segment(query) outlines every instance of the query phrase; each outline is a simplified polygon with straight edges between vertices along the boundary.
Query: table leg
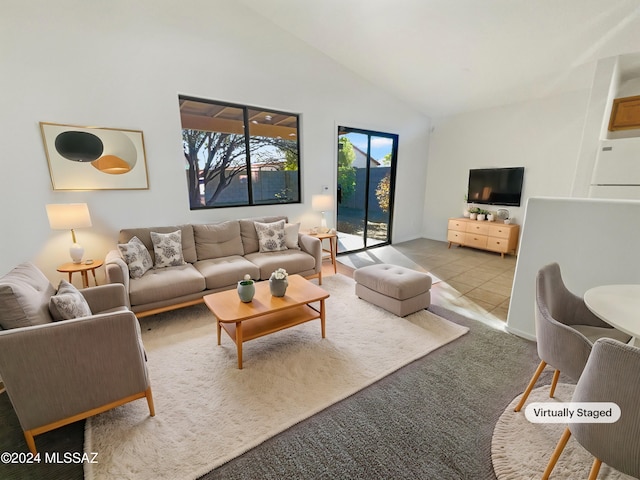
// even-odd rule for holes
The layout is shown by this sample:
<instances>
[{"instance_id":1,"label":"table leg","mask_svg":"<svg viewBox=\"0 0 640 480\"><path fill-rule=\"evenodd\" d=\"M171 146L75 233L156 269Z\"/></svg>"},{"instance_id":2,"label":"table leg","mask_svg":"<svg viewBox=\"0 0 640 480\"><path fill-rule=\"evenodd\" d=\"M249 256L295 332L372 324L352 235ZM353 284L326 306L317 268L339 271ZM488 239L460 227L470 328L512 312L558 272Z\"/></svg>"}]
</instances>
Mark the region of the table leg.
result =
<instances>
[{"instance_id":1,"label":"table leg","mask_svg":"<svg viewBox=\"0 0 640 480\"><path fill-rule=\"evenodd\" d=\"M72 272L68 272L68 279L69 283L73 283L72 280Z\"/></svg>"},{"instance_id":2,"label":"table leg","mask_svg":"<svg viewBox=\"0 0 640 480\"><path fill-rule=\"evenodd\" d=\"M91 269L91 270L94 280L95 285L98 286L97 278L96 277L95 268Z\"/></svg>"},{"instance_id":3,"label":"table leg","mask_svg":"<svg viewBox=\"0 0 640 480\"><path fill-rule=\"evenodd\" d=\"M330 241L330 249L331 259L334 269L334 274L338 273L337 272L336 254L337 246L337 237L333 237L329 239ZM335 241L335 246L334 244Z\"/></svg>"},{"instance_id":4,"label":"table leg","mask_svg":"<svg viewBox=\"0 0 640 480\"><path fill-rule=\"evenodd\" d=\"M236 335L236 339L238 363L238 368L241 369L243 368L242 363L242 345L243 341L242 330L242 322L236 322L236 329L235 331Z\"/></svg>"},{"instance_id":5,"label":"table leg","mask_svg":"<svg viewBox=\"0 0 640 480\"><path fill-rule=\"evenodd\" d=\"M320 301L320 310L321 330L322 338L325 338L325 300L323 299L321 300Z\"/></svg>"},{"instance_id":6,"label":"table leg","mask_svg":"<svg viewBox=\"0 0 640 480\"><path fill-rule=\"evenodd\" d=\"M217 344L218 346L221 345L221 330L222 328L220 323L218 319L216 317L217 333Z\"/></svg>"},{"instance_id":7,"label":"table leg","mask_svg":"<svg viewBox=\"0 0 640 480\"><path fill-rule=\"evenodd\" d=\"M83 288L87 288L89 285L88 280L88 276L87 271L81 271L82 282L83 284Z\"/></svg>"}]
</instances>

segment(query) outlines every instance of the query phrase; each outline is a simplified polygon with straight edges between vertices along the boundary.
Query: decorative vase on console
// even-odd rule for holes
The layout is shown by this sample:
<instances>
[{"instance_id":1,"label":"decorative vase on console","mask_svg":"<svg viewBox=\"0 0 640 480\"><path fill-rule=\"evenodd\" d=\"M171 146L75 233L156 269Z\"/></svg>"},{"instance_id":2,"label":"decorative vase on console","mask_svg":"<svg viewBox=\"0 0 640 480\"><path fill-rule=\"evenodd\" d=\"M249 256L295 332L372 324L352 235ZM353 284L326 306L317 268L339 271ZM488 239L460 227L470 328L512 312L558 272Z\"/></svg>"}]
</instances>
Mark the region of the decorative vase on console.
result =
<instances>
[{"instance_id":1,"label":"decorative vase on console","mask_svg":"<svg viewBox=\"0 0 640 480\"><path fill-rule=\"evenodd\" d=\"M255 285L249 274L246 274L243 280L239 281L237 287L238 296L242 302L247 303L251 302L254 296L255 292Z\"/></svg>"},{"instance_id":2,"label":"decorative vase on console","mask_svg":"<svg viewBox=\"0 0 640 480\"><path fill-rule=\"evenodd\" d=\"M279 268L273 272L270 277L269 280L271 295L275 297L282 297L285 295L288 284L288 279L287 281L288 274L284 268Z\"/></svg>"}]
</instances>

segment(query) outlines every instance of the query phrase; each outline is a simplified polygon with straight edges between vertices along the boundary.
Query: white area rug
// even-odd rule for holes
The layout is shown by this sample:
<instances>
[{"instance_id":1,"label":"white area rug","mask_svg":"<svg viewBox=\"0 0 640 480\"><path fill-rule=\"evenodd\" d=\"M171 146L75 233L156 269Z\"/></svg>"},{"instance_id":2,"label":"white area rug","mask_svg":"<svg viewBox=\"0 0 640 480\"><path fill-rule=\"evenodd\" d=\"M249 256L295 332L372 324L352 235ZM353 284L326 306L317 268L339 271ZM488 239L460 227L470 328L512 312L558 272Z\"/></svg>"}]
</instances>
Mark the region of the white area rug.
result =
<instances>
[{"instance_id":1,"label":"white area rug","mask_svg":"<svg viewBox=\"0 0 640 480\"><path fill-rule=\"evenodd\" d=\"M567 384L558 384L553 399L549 397L550 386L546 385L533 390L521 412L513 412L522 395L515 398L502 414L495 427L492 440L492 459L497 480L511 480L540 479L557 444L567 424L551 424L531 423L526 419L524 411L528 404L534 402L570 402L575 386ZM563 451L551 475L551 479L587 479L594 459L572 436ZM632 480L633 478L611 468L603 463L598 476L598 480Z\"/></svg>"},{"instance_id":2,"label":"white area rug","mask_svg":"<svg viewBox=\"0 0 640 480\"><path fill-rule=\"evenodd\" d=\"M318 320L247 342L243 348L243 371L237 368L236 347L223 330L222 346L217 346L214 318L203 305L155 316L141 321L157 416L150 417L145 400L133 402L86 420L85 451L98 453L98 464L85 464L85 479L191 479L202 475L291 426L371 384L416 359L465 334L468 329L445 320L425 310L401 319L356 297L353 279L340 275L323 278L323 287L332 295L327 301L326 339L322 339Z\"/></svg>"}]
</instances>

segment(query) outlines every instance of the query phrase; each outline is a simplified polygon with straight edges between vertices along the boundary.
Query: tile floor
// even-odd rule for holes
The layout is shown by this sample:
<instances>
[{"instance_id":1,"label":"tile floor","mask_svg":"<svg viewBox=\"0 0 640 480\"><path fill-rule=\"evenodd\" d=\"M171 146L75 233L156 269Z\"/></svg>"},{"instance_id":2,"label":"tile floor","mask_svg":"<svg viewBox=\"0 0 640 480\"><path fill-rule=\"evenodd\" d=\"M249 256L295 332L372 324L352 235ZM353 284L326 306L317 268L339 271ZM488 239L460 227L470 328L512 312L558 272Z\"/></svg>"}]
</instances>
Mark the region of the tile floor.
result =
<instances>
[{"instance_id":1,"label":"tile floor","mask_svg":"<svg viewBox=\"0 0 640 480\"><path fill-rule=\"evenodd\" d=\"M350 275L355 268L376 263L391 263L427 272L433 277L434 283L431 291L433 303L458 312L469 317L475 318L503 330L507 316L516 262L516 256L505 256L503 260L499 254L463 247L452 246L448 249L448 243L426 239L417 239L411 241L370 249L364 252L338 255L338 272ZM333 274L333 267L326 261L323 267L323 275Z\"/></svg>"}]
</instances>

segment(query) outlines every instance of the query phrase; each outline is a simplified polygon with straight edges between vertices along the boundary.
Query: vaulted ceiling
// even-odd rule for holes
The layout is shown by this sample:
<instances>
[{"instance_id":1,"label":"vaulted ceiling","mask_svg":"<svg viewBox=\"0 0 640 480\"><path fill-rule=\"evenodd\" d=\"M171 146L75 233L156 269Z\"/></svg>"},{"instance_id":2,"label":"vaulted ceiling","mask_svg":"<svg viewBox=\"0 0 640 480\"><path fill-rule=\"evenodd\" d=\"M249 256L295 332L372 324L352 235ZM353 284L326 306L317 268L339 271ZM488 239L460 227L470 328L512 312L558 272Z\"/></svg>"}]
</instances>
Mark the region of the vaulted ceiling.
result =
<instances>
[{"instance_id":1,"label":"vaulted ceiling","mask_svg":"<svg viewBox=\"0 0 640 480\"><path fill-rule=\"evenodd\" d=\"M590 88L595 63L598 59L621 54L640 52L640 1L636 0L240 0L249 8L355 73L430 116L446 115L529 100L565 91Z\"/></svg>"}]
</instances>

